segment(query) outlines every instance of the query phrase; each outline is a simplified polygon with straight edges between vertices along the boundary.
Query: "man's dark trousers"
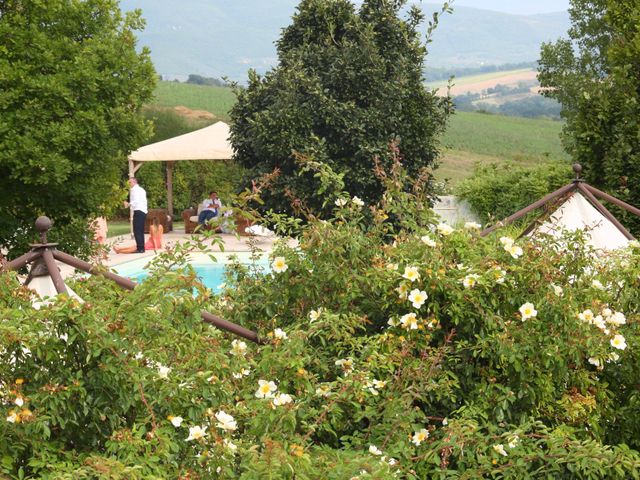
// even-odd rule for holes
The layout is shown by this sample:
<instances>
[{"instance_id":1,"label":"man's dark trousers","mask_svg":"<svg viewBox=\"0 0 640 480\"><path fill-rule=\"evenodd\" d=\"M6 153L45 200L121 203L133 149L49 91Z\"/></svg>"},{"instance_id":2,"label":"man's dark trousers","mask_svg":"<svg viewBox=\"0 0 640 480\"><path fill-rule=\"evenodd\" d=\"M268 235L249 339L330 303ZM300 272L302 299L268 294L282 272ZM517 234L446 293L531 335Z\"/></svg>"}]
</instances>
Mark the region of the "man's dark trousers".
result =
<instances>
[{"instance_id":1,"label":"man's dark trousers","mask_svg":"<svg viewBox=\"0 0 640 480\"><path fill-rule=\"evenodd\" d=\"M137 252L145 252L144 243L144 227L147 214L140 210L135 210L133 214L133 230L134 236L136 243L136 248Z\"/></svg>"}]
</instances>

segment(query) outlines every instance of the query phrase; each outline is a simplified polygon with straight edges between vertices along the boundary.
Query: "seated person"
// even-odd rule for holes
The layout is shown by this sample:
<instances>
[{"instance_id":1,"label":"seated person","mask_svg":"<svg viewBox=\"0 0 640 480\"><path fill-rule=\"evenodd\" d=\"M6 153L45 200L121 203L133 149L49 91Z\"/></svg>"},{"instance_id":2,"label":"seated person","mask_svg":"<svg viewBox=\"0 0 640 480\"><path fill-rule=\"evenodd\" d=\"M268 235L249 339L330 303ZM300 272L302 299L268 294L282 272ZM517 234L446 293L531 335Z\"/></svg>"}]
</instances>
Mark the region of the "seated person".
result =
<instances>
[{"instance_id":1,"label":"seated person","mask_svg":"<svg viewBox=\"0 0 640 480\"><path fill-rule=\"evenodd\" d=\"M150 226L150 234L149 238L145 244L145 250L157 250L162 248L163 226L156 223ZM137 253L137 249L136 245L125 247L121 247L113 246L115 253Z\"/></svg>"},{"instance_id":2,"label":"seated person","mask_svg":"<svg viewBox=\"0 0 640 480\"><path fill-rule=\"evenodd\" d=\"M211 191L208 199L205 199L202 205L203 209L200 213L198 217L198 223L203 226L207 221L217 216L219 210L223 205L218 197L217 192Z\"/></svg>"}]
</instances>

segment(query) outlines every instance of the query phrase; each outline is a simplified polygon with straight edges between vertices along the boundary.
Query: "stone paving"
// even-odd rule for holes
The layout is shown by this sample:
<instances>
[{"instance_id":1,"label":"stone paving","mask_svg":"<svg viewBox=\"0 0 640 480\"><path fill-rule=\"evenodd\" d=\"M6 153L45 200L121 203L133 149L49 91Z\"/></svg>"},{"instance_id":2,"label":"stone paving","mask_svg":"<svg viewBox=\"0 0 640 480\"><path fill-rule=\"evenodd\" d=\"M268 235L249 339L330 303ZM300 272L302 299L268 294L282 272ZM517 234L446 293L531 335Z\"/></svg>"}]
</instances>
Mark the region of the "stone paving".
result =
<instances>
[{"instance_id":1,"label":"stone paving","mask_svg":"<svg viewBox=\"0 0 640 480\"><path fill-rule=\"evenodd\" d=\"M260 250L267 253L271 251L274 243L279 239L274 236L237 236L234 234L218 234L215 236L221 238L224 243L224 253L234 253L247 252L251 251L251 244ZM108 256L104 260L104 264L111 268L139 259L150 259L159 252L151 250L144 253L118 254L113 250L113 246L126 247L136 244L129 234L108 238L106 244L109 248ZM170 247L193 238L193 234L185 234L183 230L179 230L163 234L163 247ZM73 268L59 263L63 277L66 277L74 273ZM213 252L220 251L219 245L212 245L211 238L203 243L208 244ZM289 244L296 244L295 240L290 240ZM148 235L145 235L145 239L148 239Z\"/></svg>"}]
</instances>

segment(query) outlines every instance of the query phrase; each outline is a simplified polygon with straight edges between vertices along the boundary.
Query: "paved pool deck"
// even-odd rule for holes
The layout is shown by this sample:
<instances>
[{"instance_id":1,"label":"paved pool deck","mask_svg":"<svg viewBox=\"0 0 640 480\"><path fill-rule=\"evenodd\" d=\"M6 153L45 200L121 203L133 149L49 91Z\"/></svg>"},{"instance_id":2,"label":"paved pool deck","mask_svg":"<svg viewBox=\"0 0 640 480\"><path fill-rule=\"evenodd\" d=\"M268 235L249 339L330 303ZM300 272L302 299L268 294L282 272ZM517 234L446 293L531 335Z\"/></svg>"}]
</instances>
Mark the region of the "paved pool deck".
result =
<instances>
[{"instance_id":1,"label":"paved pool deck","mask_svg":"<svg viewBox=\"0 0 640 480\"><path fill-rule=\"evenodd\" d=\"M215 255L218 262L226 262L228 254L235 254L240 257L248 256L252 250L256 249L266 255L273 249L274 243L280 239L275 236L238 236L234 234L216 234L215 238L221 239L224 245L224 254L216 256L214 252L221 252L219 245L215 244L213 239L207 239L203 242ZM127 234L108 238L105 244L109 250L108 255L102 262L105 266L116 270L123 269L127 270L131 266L144 265L162 251L149 250L144 253L118 254L113 250L113 246L124 247L135 245L135 241ZM163 248L170 248L180 243L198 239L200 235L185 234L183 230L179 230L163 234ZM61 269L62 276L66 278L74 273L74 269L66 265L58 263ZM206 256L195 252L192 257L196 261ZM297 244L296 240L291 239L286 242L293 247ZM144 239L149 239L147 234Z\"/></svg>"}]
</instances>

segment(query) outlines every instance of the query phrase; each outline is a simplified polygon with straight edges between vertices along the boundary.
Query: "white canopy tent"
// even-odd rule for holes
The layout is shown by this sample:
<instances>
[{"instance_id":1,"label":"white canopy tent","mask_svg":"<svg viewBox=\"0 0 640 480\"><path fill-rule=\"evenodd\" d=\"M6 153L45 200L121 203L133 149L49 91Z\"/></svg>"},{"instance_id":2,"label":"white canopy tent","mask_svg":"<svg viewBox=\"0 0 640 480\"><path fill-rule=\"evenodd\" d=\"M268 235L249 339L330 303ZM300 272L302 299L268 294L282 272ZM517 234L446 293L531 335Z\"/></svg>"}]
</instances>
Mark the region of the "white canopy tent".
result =
<instances>
[{"instance_id":1,"label":"white canopy tent","mask_svg":"<svg viewBox=\"0 0 640 480\"><path fill-rule=\"evenodd\" d=\"M606 251L615 250L627 246L630 241L621 230L602 214L580 193L576 191L540 225L534 227L527 235L534 236L538 234L547 234L557 238L562 235L563 231L570 231L583 230L587 239L587 243L596 249Z\"/></svg>"},{"instance_id":2,"label":"white canopy tent","mask_svg":"<svg viewBox=\"0 0 640 480\"><path fill-rule=\"evenodd\" d=\"M640 217L640 209L626 203L588 184L581 178L582 166L576 163L572 166L575 173L575 179L570 183L549 194L481 232L480 236L486 236L500 227L508 225L530 213L540 208L553 206L553 214L533 222L522 234L534 236L538 233L546 233L555 236L560 236L563 230L575 231L579 229L585 231L589 244L600 250L614 250L625 246L635 238L601 202L603 200Z\"/></svg>"},{"instance_id":3,"label":"white canopy tent","mask_svg":"<svg viewBox=\"0 0 640 480\"><path fill-rule=\"evenodd\" d=\"M233 159L234 151L229 140L230 130L228 125L221 121L207 127L185 134L152 144L144 146L133 152L129 156L129 174L132 178L144 162L161 161L167 162L167 190L169 215L173 216L173 208L172 175L174 162L185 160L224 160Z\"/></svg>"}]
</instances>

